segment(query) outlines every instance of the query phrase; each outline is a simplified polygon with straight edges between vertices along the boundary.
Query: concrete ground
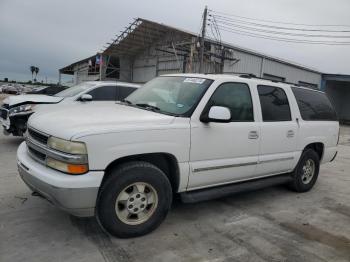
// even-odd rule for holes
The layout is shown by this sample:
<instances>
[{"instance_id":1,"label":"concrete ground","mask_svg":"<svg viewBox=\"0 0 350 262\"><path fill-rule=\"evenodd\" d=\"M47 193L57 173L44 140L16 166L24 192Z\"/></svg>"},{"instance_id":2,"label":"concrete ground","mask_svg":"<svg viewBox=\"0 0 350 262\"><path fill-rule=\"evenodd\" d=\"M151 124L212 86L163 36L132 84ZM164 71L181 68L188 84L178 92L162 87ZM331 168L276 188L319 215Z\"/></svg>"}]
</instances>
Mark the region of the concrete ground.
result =
<instances>
[{"instance_id":1,"label":"concrete ground","mask_svg":"<svg viewBox=\"0 0 350 262\"><path fill-rule=\"evenodd\" d=\"M304 194L297 194L282 187L275 187L216 200L195 204L184 204L176 202L164 223L154 232L146 236L133 239L123 240L111 237L102 232L94 219L78 219L63 213L40 198L31 196L30 190L24 185L16 171L16 149L22 140L18 138L0 136L0 261L41 261L109 261L275 261L350 261L350 128L343 127L341 143L336 161L322 166L318 182L312 191Z\"/></svg>"}]
</instances>

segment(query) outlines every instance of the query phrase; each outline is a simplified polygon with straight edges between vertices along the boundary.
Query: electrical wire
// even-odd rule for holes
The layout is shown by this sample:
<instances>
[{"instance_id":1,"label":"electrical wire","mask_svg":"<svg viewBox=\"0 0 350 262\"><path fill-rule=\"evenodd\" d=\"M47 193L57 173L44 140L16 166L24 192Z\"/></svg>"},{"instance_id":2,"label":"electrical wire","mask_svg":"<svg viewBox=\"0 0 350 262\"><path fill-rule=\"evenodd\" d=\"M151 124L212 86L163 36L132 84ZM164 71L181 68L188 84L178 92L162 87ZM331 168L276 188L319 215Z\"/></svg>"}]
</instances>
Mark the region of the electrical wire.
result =
<instances>
[{"instance_id":1,"label":"electrical wire","mask_svg":"<svg viewBox=\"0 0 350 262\"><path fill-rule=\"evenodd\" d=\"M280 24L293 25L309 26L318 27L349 27L350 29L350 25L332 24L308 24L298 23L284 22L272 20L268 20L251 18L243 16L236 15L218 11L212 10L209 9L209 12L223 15L232 17L236 17L244 19L257 21L264 22Z\"/></svg>"},{"instance_id":2,"label":"electrical wire","mask_svg":"<svg viewBox=\"0 0 350 262\"><path fill-rule=\"evenodd\" d=\"M229 23L229 22L234 23L238 23L255 26L260 27L264 27L268 28L286 30L297 31L316 32L338 33L349 33L350 31L350 30L334 30L316 29L300 28L290 27L286 27L271 25L258 23L240 20L238 19L233 19L221 16L210 14L209 16L214 18L218 21L220 22L224 22Z\"/></svg>"},{"instance_id":3,"label":"electrical wire","mask_svg":"<svg viewBox=\"0 0 350 262\"><path fill-rule=\"evenodd\" d=\"M220 30L231 33L243 35L251 37L261 38L271 40L293 43L315 44L328 45L350 45L350 42L345 41L345 38L350 38L350 35L340 35L337 33L350 33L350 30L333 30L314 28L305 28L305 26L321 27L322 26L344 26L346 25L312 25L292 23L280 22L269 20L262 20L240 16L209 10L209 17L208 21L210 22L211 30L214 37L217 38L218 33L214 34L212 27L220 33ZM290 27L259 23L241 20L242 19L275 23L293 25L298 25L298 27ZM315 32L326 32L329 34L320 34ZM344 39L344 41L336 41L336 39ZM240 19L232 18L230 17L239 17ZM307 33L298 33L301 32L309 32ZM329 42L325 40L329 38ZM313 37L313 40L309 39ZM219 14L224 14L225 16ZM350 27L350 25L346 26Z\"/></svg>"},{"instance_id":4,"label":"electrical wire","mask_svg":"<svg viewBox=\"0 0 350 262\"><path fill-rule=\"evenodd\" d=\"M350 45L350 42L346 42L328 41L315 41L298 39L288 38L276 37L268 35L251 33L247 31L231 29L220 28L221 30L226 32L253 37L279 41L283 42L296 43L314 44L327 45Z\"/></svg>"},{"instance_id":5,"label":"electrical wire","mask_svg":"<svg viewBox=\"0 0 350 262\"><path fill-rule=\"evenodd\" d=\"M311 34L293 33L289 32L277 31L262 29L247 26L243 26L238 24L229 23L219 22L219 26L230 29L233 28L237 28L244 29L252 31L267 33L272 34L283 35L292 36L311 37L316 37L321 38L319 37L326 38L350 38L350 35L331 35L315 34Z\"/></svg>"}]
</instances>

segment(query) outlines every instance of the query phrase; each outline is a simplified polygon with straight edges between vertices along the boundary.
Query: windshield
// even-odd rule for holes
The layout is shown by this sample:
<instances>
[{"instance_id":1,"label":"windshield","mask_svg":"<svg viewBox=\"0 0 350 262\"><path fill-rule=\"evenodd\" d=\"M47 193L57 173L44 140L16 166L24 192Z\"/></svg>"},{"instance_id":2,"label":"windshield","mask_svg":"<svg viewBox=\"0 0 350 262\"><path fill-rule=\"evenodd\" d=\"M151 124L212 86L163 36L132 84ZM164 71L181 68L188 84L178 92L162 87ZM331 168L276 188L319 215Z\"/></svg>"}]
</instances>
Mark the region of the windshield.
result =
<instances>
[{"instance_id":1,"label":"windshield","mask_svg":"<svg viewBox=\"0 0 350 262\"><path fill-rule=\"evenodd\" d=\"M54 95L56 97L64 97L64 98L68 97L72 97L79 94L80 93L87 90L96 85L95 83L80 83L80 84L73 86L62 91Z\"/></svg>"},{"instance_id":2,"label":"windshield","mask_svg":"<svg viewBox=\"0 0 350 262\"><path fill-rule=\"evenodd\" d=\"M213 81L208 79L200 78L176 76L168 76L164 77L159 77L152 80L147 83L141 88L136 91L129 96L124 100L131 104L162 113L180 116L189 116L192 112L204 93Z\"/></svg>"}]
</instances>

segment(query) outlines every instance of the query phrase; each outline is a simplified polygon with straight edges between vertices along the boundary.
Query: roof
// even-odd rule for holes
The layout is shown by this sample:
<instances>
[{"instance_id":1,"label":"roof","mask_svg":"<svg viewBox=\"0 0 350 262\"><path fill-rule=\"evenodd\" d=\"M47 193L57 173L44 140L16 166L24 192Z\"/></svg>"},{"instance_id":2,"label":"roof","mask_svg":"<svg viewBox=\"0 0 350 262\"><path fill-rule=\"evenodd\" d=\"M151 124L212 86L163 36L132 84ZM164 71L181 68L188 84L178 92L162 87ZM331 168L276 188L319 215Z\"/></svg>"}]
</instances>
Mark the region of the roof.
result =
<instances>
[{"instance_id":1,"label":"roof","mask_svg":"<svg viewBox=\"0 0 350 262\"><path fill-rule=\"evenodd\" d=\"M92 59L97 55L93 55L89 57L78 61L71 64L60 69L59 70L60 73L65 74L73 75L74 73L74 67L79 64L87 62L91 59Z\"/></svg>"},{"instance_id":2,"label":"roof","mask_svg":"<svg viewBox=\"0 0 350 262\"><path fill-rule=\"evenodd\" d=\"M181 39L190 41L192 37L195 37L196 35L186 31L169 26L144 19L138 18L125 29L112 43L108 43L109 45L103 52L104 54L123 55L136 55L144 51L148 47L153 44L167 35L171 34L176 35L174 34L180 35Z\"/></svg>"},{"instance_id":3,"label":"roof","mask_svg":"<svg viewBox=\"0 0 350 262\"><path fill-rule=\"evenodd\" d=\"M198 37L198 34L171 26L141 18L138 18L132 23L119 35L111 43L107 43L107 47L101 51L105 54L110 54L122 56L123 55L134 56L140 53L152 44L153 44L165 36L173 33L181 36L184 42L190 42L193 37ZM219 44L221 44L228 48L254 55L274 61L295 67L308 71L320 74L322 73L316 69L302 65L283 59L275 57L256 51L252 50L225 42ZM88 61L88 60L95 56L93 56L74 63L61 69L60 72L66 74L72 72L73 67L77 64ZM205 41L218 44L214 39L206 38Z\"/></svg>"},{"instance_id":4,"label":"roof","mask_svg":"<svg viewBox=\"0 0 350 262\"><path fill-rule=\"evenodd\" d=\"M247 82L252 82L257 84L261 84L263 83L274 86L279 86L292 87L304 89L324 93L324 92L319 90L313 89L296 84L292 83L277 81L272 80L253 76L254 75L248 74L207 74L187 73L181 73L177 74L166 74L159 77L176 76L181 77L196 78L200 78L209 79L214 81L216 80L237 81L242 81L242 79Z\"/></svg>"},{"instance_id":5,"label":"roof","mask_svg":"<svg viewBox=\"0 0 350 262\"><path fill-rule=\"evenodd\" d=\"M83 83L89 83L99 85L110 85L123 86L128 87L139 88L143 86L140 84L127 82L117 81L87 81Z\"/></svg>"}]
</instances>

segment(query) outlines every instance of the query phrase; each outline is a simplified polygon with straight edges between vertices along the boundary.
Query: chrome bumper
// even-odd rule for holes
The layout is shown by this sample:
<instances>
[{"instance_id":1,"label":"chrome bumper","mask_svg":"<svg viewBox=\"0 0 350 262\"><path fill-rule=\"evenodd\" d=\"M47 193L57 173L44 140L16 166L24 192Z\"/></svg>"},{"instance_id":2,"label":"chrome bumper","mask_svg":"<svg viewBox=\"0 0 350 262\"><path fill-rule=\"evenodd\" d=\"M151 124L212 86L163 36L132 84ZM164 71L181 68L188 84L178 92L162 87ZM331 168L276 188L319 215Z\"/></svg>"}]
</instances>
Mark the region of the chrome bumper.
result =
<instances>
[{"instance_id":1,"label":"chrome bumper","mask_svg":"<svg viewBox=\"0 0 350 262\"><path fill-rule=\"evenodd\" d=\"M100 184L103 176L103 172L92 172L78 176L66 175L50 169L32 159L28 154L25 143L22 143L19 148L17 154L17 164L19 173L22 179L31 190L38 193L54 205L63 210L73 215L83 217L94 216L97 197ZM75 185L79 187L69 187ZM62 185L67 185L66 187L62 187Z\"/></svg>"}]
</instances>

